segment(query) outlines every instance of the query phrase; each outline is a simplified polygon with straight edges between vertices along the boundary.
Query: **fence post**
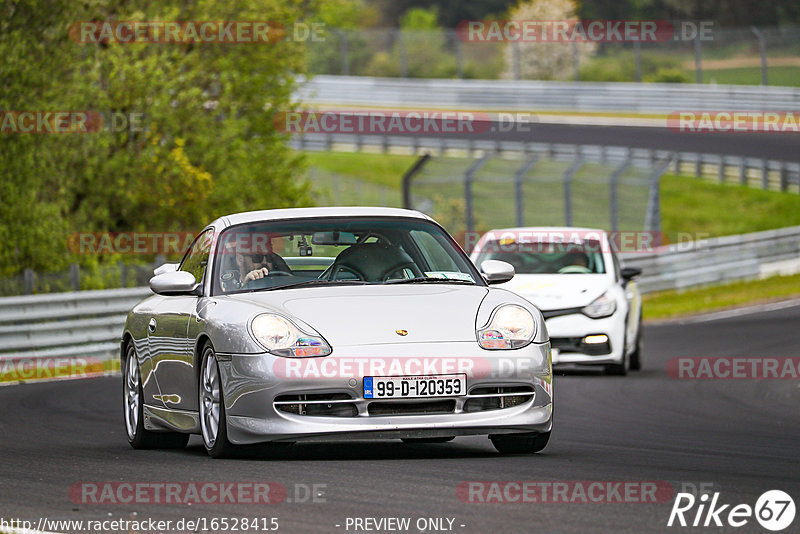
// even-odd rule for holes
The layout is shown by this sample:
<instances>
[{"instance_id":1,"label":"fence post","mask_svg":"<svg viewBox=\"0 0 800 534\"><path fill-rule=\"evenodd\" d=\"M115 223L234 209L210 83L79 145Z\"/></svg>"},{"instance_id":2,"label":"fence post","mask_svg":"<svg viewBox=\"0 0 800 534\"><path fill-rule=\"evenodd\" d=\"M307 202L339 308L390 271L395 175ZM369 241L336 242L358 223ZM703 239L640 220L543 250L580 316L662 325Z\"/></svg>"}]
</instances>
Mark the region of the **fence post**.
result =
<instances>
[{"instance_id":1,"label":"fence post","mask_svg":"<svg viewBox=\"0 0 800 534\"><path fill-rule=\"evenodd\" d=\"M571 184L574 176L583 164L582 157L577 155L576 159L563 176L564 189L565 226L573 226L573 220L571 196Z\"/></svg>"},{"instance_id":2,"label":"fence post","mask_svg":"<svg viewBox=\"0 0 800 534\"><path fill-rule=\"evenodd\" d=\"M681 169L681 156L680 152L675 153L674 168L674 173L676 176L680 175Z\"/></svg>"},{"instance_id":3,"label":"fence post","mask_svg":"<svg viewBox=\"0 0 800 534\"><path fill-rule=\"evenodd\" d=\"M699 30L695 36L695 56L696 78L696 84L703 84L702 67L702 47L700 39L700 33Z\"/></svg>"},{"instance_id":4,"label":"fence post","mask_svg":"<svg viewBox=\"0 0 800 534\"><path fill-rule=\"evenodd\" d=\"M720 158L718 172L718 179L720 183L724 183L725 181L725 156L720 154Z\"/></svg>"},{"instance_id":5,"label":"fence post","mask_svg":"<svg viewBox=\"0 0 800 534\"><path fill-rule=\"evenodd\" d=\"M661 230L660 203L660 180L662 176L671 163L672 155L671 155L656 167L650 178L651 184L645 223L645 230L658 234ZM660 245L660 236L658 242Z\"/></svg>"},{"instance_id":6,"label":"fence post","mask_svg":"<svg viewBox=\"0 0 800 534\"><path fill-rule=\"evenodd\" d=\"M69 267L69 272L70 284L74 291L80 291L80 284L79 267L77 263L72 263Z\"/></svg>"},{"instance_id":7,"label":"fence post","mask_svg":"<svg viewBox=\"0 0 800 534\"><path fill-rule=\"evenodd\" d=\"M702 168L702 154L698 153L696 154L695 167L695 174L697 178L701 178L703 169Z\"/></svg>"},{"instance_id":8,"label":"fence post","mask_svg":"<svg viewBox=\"0 0 800 534\"><path fill-rule=\"evenodd\" d=\"M768 85L767 60L767 56L766 52L767 44L766 39L762 32L756 26L751 26L751 30L756 37L759 43L761 74L761 85L764 86Z\"/></svg>"},{"instance_id":9,"label":"fence post","mask_svg":"<svg viewBox=\"0 0 800 534\"><path fill-rule=\"evenodd\" d=\"M34 284L35 274L33 269L27 268L23 272L23 277L24 293L27 295L33 293L34 289Z\"/></svg>"},{"instance_id":10,"label":"fence post","mask_svg":"<svg viewBox=\"0 0 800 534\"><path fill-rule=\"evenodd\" d=\"M524 177L533 167L539 159L539 155L534 155L522 166L517 170L514 176L516 203L516 225L520 227L524 226L524 201L523 197L524 189Z\"/></svg>"},{"instance_id":11,"label":"fence post","mask_svg":"<svg viewBox=\"0 0 800 534\"><path fill-rule=\"evenodd\" d=\"M782 192L786 192L788 189L788 182L789 184L788 175L788 171L787 166L785 161L781 161L780 166L780 187Z\"/></svg>"},{"instance_id":12,"label":"fence post","mask_svg":"<svg viewBox=\"0 0 800 534\"><path fill-rule=\"evenodd\" d=\"M463 59L463 52L461 42L458 35L456 31L452 31L451 34L454 39L454 43L456 55L457 76L460 80L464 78Z\"/></svg>"},{"instance_id":13,"label":"fence post","mask_svg":"<svg viewBox=\"0 0 800 534\"><path fill-rule=\"evenodd\" d=\"M741 185L747 185L747 171L746 158L741 156L739 167L739 180Z\"/></svg>"},{"instance_id":14,"label":"fence post","mask_svg":"<svg viewBox=\"0 0 800 534\"><path fill-rule=\"evenodd\" d=\"M472 184L474 176L487 161L492 157L491 153L487 152L468 169L464 176L464 188L465 208L466 230L469 233L474 232L474 218L473 207Z\"/></svg>"},{"instance_id":15,"label":"fence post","mask_svg":"<svg viewBox=\"0 0 800 534\"><path fill-rule=\"evenodd\" d=\"M638 40L634 41L635 65L635 81L641 83L642 81L642 76L641 53L641 42Z\"/></svg>"},{"instance_id":16,"label":"fence post","mask_svg":"<svg viewBox=\"0 0 800 534\"><path fill-rule=\"evenodd\" d=\"M346 34L343 30L339 30L338 33L340 45L341 65L342 75L350 75L349 62L349 45Z\"/></svg>"},{"instance_id":17,"label":"fence post","mask_svg":"<svg viewBox=\"0 0 800 534\"><path fill-rule=\"evenodd\" d=\"M127 266L123 261L119 261L118 266L120 274L120 287L123 288L127 287Z\"/></svg>"},{"instance_id":18,"label":"fence post","mask_svg":"<svg viewBox=\"0 0 800 534\"><path fill-rule=\"evenodd\" d=\"M413 209L411 193L411 182L415 175L419 173L425 164L430 158L430 154L426 153L419 157L415 163L404 174L402 178L403 207L406 209Z\"/></svg>"},{"instance_id":19,"label":"fence post","mask_svg":"<svg viewBox=\"0 0 800 534\"><path fill-rule=\"evenodd\" d=\"M580 63L578 43L577 41L573 41L572 46L573 77L574 81L580 81Z\"/></svg>"},{"instance_id":20,"label":"fence post","mask_svg":"<svg viewBox=\"0 0 800 534\"><path fill-rule=\"evenodd\" d=\"M632 163L630 148L626 159L615 169L612 172L609 179L610 187L609 193L610 195L610 207L611 229L615 232L619 230L618 201L618 183L620 178Z\"/></svg>"},{"instance_id":21,"label":"fence post","mask_svg":"<svg viewBox=\"0 0 800 534\"><path fill-rule=\"evenodd\" d=\"M769 178L768 171L769 173L768 162L766 159L761 159L761 184L763 190L767 190L769 184L768 182Z\"/></svg>"},{"instance_id":22,"label":"fence post","mask_svg":"<svg viewBox=\"0 0 800 534\"><path fill-rule=\"evenodd\" d=\"M404 78L408 78L408 68L407 53L406 49L402 31L398 29L396 32L397 38L396 42L398 47L400 51L401 67L401 76Z\"/></svg>"}]
</instances>

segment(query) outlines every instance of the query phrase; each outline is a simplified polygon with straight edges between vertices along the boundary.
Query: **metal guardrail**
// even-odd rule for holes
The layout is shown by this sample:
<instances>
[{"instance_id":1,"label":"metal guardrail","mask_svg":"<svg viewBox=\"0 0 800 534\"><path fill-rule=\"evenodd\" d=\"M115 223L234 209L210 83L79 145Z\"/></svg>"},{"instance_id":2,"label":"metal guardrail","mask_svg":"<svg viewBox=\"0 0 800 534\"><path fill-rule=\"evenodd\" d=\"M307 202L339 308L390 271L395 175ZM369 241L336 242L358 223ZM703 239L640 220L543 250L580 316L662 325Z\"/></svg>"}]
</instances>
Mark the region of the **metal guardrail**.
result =
<instances>
[{"instance_id":1,"label":"metal guardrail","mask_svg":"<svg viewBox=\"0 0 800 534\"><path fill-rule=\"evenodd\" d=\"M116 358L119 353L119 341L127 313L137 302L151 293L149 288L136 288L71 292L9 297L0 298L0 363L4 360L26 358L66 358L78 356L96 358L101 361Z\"/></svg>"},{"instance_id":2,"label":"metal guardrail","mask_svg":"<svg viewBox=\"0 0 800 534\"><path fill-rule=\"evenodd\" d=\"M119 341L126 313L137 302L151 293L148 287L0 298L0 364L9 359L19 359L91 357L106 361L116 359L119 354ZM640 267L645 271L639 282L643 292L695 286L783 273L800 271L800 226L747 234L715 238L688 243L669 245L653 253L636 253L622 255L626 265Z\"/></svg>"},{"instance_id":3,"label":"metal guardrail","mask_svg":"<svg viewBox=\"0 0 800 534\"><path fill-rule=\"evenodd\" d=\"M625 264L643 269L639 284L643 292L677 289L737 280L750 279L779 274L791 274L800 272L800 226L796 226L741 235L727 236L674 244L666 246L653 253L629 253L621 255Z\"/></svg>"},{"instance_id":4,"label":"metal guardrail","mask_svg":"<svg viewBox=\"0 0 800 534\"><path fill-rule=\"evenodd\" d=\"M407 79L352 76L318 75L307 82L297 92L297 96L302 102L332 105L363 106L366 101L372 106L383 106L403 108L428 108L533 112L537 110L602 111L619 111L641 113L710 110L715 111L790 111L800 109L800 88L786 87L655 83L639 84L624 82L578 82L438 79Z\"/></svg>"}]
</instances>

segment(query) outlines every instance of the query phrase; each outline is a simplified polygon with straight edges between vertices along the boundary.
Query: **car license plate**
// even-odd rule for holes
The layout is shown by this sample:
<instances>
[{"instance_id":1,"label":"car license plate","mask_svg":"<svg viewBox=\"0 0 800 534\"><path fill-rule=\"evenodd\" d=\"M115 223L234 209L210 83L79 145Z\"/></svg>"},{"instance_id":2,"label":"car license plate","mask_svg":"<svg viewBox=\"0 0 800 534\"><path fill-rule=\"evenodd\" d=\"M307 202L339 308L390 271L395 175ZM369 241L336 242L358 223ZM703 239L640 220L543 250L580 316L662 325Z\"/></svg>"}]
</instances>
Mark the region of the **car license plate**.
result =
<instances>
[{"instance_id":1,"label":"car license plate","mask_svg":"<svg viewBox=\"0 0 800 534\"><path fill-rule=\"evenodd\" d=\"M363 377L364 399L393 398L445 397L466 395L466 374L450 374L446 375L415 376L405 377Z\"/></svg>"}]
</instances>

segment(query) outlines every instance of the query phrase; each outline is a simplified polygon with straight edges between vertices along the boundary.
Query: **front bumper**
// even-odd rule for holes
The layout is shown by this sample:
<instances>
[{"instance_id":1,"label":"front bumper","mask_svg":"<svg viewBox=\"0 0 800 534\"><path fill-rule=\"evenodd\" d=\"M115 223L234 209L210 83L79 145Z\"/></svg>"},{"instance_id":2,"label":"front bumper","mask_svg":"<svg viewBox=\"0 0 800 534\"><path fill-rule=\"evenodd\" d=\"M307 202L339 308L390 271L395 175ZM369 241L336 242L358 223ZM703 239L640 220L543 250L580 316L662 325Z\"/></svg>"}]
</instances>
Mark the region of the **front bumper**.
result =
<instances>
[{"instance_id":1,"label":"front bumper","mask_svg":"<svg viewBox=\"0 0 800 534\"><path fill-rule=\"evenodd\" d=\"M556 369L579 365L593 365L618 364L622 362L625 339L625 318L619 309L609 317L598 319L593 319L579 313L548 318L546 324L554 348L553 365ZM587 335L604 334L608 337L608 349L604 350L600 347L584 351L576 340L583 340ZM556 352L556 348L562 348Z\"/></svg>"},{"instance_id":2,"label":"front bumper","mask_svg":"<svg viewBox=\"0 0 800 534\"><path fill-rule=\"evenodd\" d=\"M228 439L236 445L272 441L315 441L438 437L483 434L491 435L524 432L549 432L552 427L552 378L548 343L536 344L512 351L490 351L482 349L474 342L457 343L417 343L338 347L329 356L304 360L276 357L267 353L256 355L218 354L228 426ZM363 377L443 374L463 373L467 375L467 396L391 400L365 399L363 395ZM296 398L301 395L305 398L339 398L325 406L346 405L354 412L345 416L310 415L300 408L293 414L284 410L286 402L276 398ZM476 403L489 402L487 391L497 391L498 405L475 411ZM413 412L421 407L431 413ZM386 408L391 403L390 414Z\"/></svg>"}]
</instances>

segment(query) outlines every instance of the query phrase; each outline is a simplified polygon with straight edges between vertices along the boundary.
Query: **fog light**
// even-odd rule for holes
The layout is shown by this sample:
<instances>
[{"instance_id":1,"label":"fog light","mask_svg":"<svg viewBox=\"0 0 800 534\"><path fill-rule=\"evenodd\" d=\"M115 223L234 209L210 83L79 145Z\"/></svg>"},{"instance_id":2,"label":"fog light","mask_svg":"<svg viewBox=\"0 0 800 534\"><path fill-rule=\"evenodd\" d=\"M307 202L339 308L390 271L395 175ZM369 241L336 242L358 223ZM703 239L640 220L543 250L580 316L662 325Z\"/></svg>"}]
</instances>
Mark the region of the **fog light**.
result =
<instances>
[{"instance_id":1,"label":"fog light","mask_svg":"<svg viewBox=\"0 0 800 534\"><path fill-rule=\"evenodd\" d=\"M598 335L589 335L584 338L584 344L602 344L608 342L608 336L604 334Z\"/></svg>"}]
</instances>

